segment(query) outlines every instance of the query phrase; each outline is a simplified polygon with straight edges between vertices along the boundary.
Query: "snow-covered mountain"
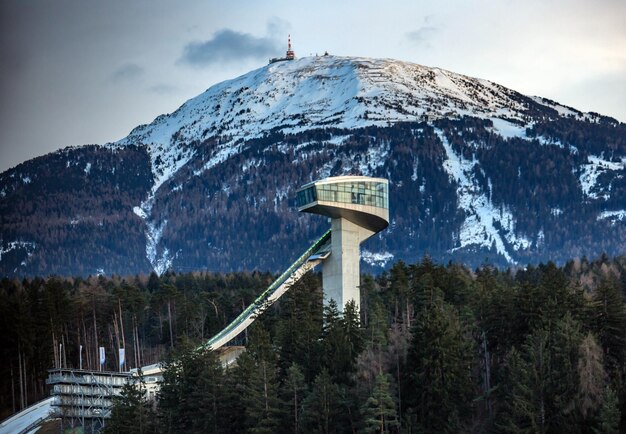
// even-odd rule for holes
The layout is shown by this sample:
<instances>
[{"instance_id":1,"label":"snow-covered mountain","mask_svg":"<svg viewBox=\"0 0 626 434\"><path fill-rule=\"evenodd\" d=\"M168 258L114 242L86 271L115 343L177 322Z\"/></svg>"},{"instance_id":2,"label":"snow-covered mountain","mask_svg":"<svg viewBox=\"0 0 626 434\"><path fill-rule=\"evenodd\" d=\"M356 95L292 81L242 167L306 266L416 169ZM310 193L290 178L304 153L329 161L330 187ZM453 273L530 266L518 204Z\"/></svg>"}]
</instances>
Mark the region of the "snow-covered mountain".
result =
<instances>
[{"instance_id":1,"label":"snow-covered mountain","mask_svg":"<svg viewBox=\"0 0 626 434\"><path fill-rule=\"evenodd\" d=\"M214 86L175 110L133 130L125 139L105 145L71 148L29 161L0 175L0 271L3 275L53 273L61 274L163 272L169 268L184 271L196 269L227 270L258 268L278 271L327 225L319 216L298 215L292 205L295 189L308 181L325 176L352 173L385 177L391 180L391 227L364 246L363 258L371 267L384 266L395 258L413 260L427 253L441 260L454 259L475 265L485 261L510 265L602 253L622 253L626 240L626 125L601 115L581 112L540 97L528 97L494 83L435 68L393 60L326 56L274 63Z\"/></svg>"},{"instance_id":2,"label":"snow-covered mountain","mask_svg":"<svg viewBox=\"0 0 626 434\"><path fill-rule=\"evenodd\" d=\"M230 137L234 140L256 138L275 128L287 133L296 133L309 129L330 126L350 129L368 126L387 126L388 122L415 121L427 113L438 116L469 115L485 118L507 118L523 120L529 106L517 93L485 80L474 79L437 68L431 68L399 61L325 56L271 64L235 79L215 85L202 94L188 101L172 114L158 117L153 123L135 128L120 144L140 143L169 145L176 133L174 141L188 143L216 135Z\"/></svg>"}]
</instances>

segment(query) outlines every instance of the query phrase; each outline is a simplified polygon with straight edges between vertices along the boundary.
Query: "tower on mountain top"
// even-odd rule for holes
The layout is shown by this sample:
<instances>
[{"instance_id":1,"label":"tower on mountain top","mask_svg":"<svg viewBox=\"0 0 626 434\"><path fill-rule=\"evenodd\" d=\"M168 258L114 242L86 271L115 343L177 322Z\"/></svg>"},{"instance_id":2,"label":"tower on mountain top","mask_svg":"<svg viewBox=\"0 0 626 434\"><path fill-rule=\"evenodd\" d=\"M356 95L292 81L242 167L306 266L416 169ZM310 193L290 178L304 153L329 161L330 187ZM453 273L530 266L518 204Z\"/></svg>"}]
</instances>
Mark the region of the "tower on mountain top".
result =
<instances>
[{"instance_id":1,"label":"tower on mountain top","mask_svg":"<svg viewBox=\"0 0 626 434\"><path fill-rule=\"evenodd\" d=\"M292 48L290 34L288 37L288 46L285 57L273 58L269 59L269 64L277 62L294 60L295 58L295 53Z\"/></svg>"},{"instance_id":2,"label":"tower on mountain top","mask_svg":"<svg viewBox=\"0 0 626 434\"><path fill-rule=\"evenodd\" d=\"M288 37L288 48L286 52L286 59L291 60L292 60L295 58L295 54L292 48L290 34Z\"/></svg>"}]
</instances>

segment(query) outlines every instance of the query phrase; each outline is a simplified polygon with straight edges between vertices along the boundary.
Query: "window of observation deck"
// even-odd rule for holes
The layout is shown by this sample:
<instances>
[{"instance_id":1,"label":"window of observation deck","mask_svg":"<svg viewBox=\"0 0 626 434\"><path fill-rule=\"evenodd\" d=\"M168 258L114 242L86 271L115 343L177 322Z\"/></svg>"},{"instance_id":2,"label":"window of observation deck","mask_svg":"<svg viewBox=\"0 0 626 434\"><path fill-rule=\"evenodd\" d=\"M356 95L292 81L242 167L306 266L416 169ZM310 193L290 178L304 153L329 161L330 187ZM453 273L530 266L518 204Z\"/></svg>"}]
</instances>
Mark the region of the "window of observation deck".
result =
<instances>
[{"instance_id":1,"label":"window of observation deck","mask_svg":"<svg viewBox=\"0 0 626 434\"><path fill-rule=\"evenodd\" d=\"M388 183L365 181L349 181L337 183L324 183L316 184L298 192L295 200L299 208L315 201L323 201L330 202L347 203L371 206L388 209Z\"/></svg>"}]
</instances>

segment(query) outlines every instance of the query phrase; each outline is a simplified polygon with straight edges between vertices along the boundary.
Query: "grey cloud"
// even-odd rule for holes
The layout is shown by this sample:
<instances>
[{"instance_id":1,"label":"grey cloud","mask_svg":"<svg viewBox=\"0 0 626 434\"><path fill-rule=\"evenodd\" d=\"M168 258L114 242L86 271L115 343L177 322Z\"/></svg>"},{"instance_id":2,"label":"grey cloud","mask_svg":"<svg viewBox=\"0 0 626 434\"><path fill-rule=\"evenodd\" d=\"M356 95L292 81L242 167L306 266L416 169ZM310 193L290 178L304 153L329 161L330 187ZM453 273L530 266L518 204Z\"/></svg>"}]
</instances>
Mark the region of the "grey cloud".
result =
<instances>
[{"instance_id":1,"label":"grey cloud","mask_svg":"<svg viewBox=\"0 0 626 434\"><path fill-rule=\"evenodd\" d=\"M427 45L429 40L438 29L437 27L432 24L432 16L424 16L423 25L416 30L408 33L407 38L412 42L417 45Z\"/></svg>"},{"instance_id":2,"label":"grey cloud","mask_svg":"<svg viewBox=\"0 0 626 434\"><path fill-rule=\"evenodd\" d=\"M178 90L179 89L175 86L167 84L158 84L148 88L149 91L160 95L175 94Z\"/></svg>"},{"instance_id":3,"label":"grey cloud","mask_svg":"<svg viewBox=\"0 0 626 434\"><path fill-rule=\"evenodd\" d=\"M413 43L420 44L427 43L430 38L437 29L436 27L432 26L423 26L418 29L414 31L407 34L407 36Z\"/></svg>"},{"instance_id":4,"label":"grey cloud","mask_svg":"<svg viewBox=\"0 0 626 434\"><path fill-rule=\"evenodd\" d=\"M133 63L127 63L116 70L111 74L110 79L115 82L119 82L131 80L138 78L144 74L144 69L138 65Z\"/></svg>"},{"instance_id":5,"label":"grey cloud","mask_svg":"<svg viewBox=\"0 0 626 434\"><path fill-rule=\"evenodd\" d=\"M237 32L229 29L224 29L215 33L212 39L202 42L193 42L186 45L180 61L195 66L208 66L220 62L226 62L239 61L243 59L263 59L277 54L280 50L275 40L268 37L256 37L246 33Z\"/></svg>"}]
</instances>

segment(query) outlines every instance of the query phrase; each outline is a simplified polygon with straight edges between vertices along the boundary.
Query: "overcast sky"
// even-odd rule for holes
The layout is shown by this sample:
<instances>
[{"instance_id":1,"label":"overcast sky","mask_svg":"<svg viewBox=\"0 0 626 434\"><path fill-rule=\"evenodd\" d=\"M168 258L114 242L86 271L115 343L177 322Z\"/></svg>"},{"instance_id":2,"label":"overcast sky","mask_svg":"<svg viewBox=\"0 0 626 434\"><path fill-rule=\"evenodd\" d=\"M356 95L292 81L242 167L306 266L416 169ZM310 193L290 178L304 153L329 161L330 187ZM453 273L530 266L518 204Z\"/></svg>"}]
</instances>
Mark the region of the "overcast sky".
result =
<instances>
[{"instance_id":1,"label":"overcast sky","mask_svg":"<svg viewBox=\"0 0 626 434\"><path fill-rule=\"evenodd\" d=\"M584 111L595 111L626 122L626 0L533 0L367 1L193 0L0 0L0 172L24 161L66 146L114 141L126 136L134 126L152 121L159 114L173 112L180 104L216 83L245 73L267 63L267 58L284 54L287 34L291 33L297 57L325 52L339 55L393 58L447 69L463 74L492 80L528 95L541 95Z\"/></svg>"}]
</instances>

